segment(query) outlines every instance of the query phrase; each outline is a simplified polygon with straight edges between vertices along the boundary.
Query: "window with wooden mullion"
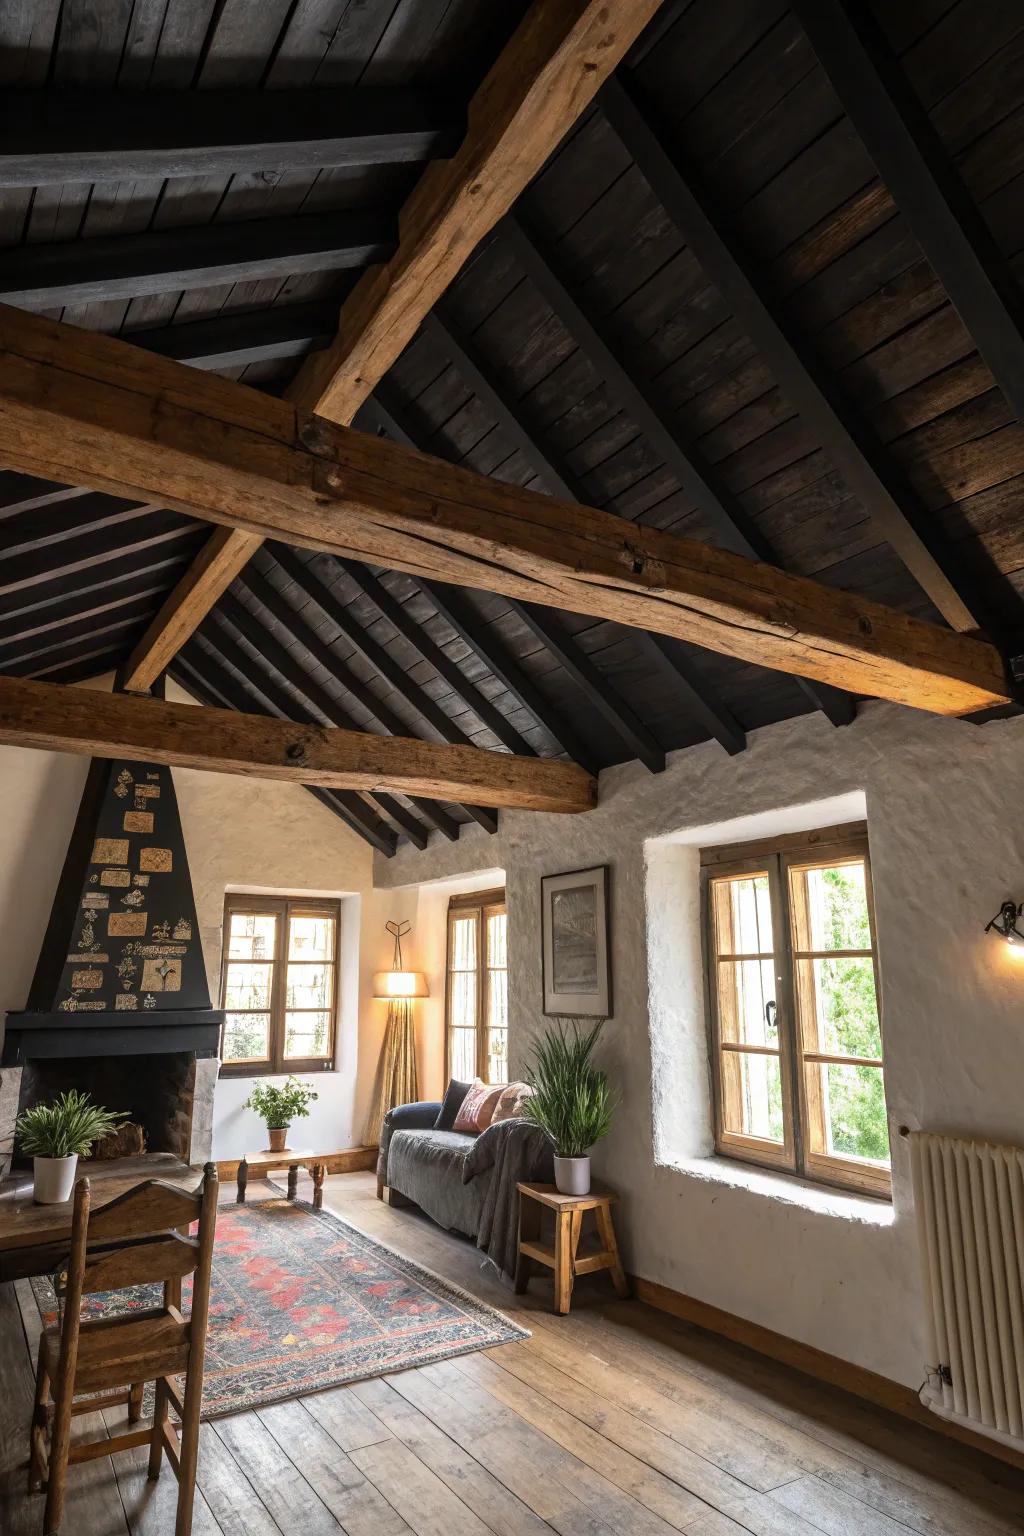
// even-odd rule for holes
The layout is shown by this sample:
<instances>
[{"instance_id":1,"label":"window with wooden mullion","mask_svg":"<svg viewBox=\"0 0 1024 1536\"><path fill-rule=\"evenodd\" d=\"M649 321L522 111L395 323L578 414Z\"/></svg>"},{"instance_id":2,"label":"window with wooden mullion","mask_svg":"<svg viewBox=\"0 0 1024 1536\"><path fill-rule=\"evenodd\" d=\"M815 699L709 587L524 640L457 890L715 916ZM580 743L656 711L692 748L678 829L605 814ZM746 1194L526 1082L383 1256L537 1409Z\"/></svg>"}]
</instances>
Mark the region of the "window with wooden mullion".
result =
<instances>
[{"instance_id":1,"label":"window with wooden mullion","mask_svg":"<svg viewBox=\"0 0 1024 1536\"><path fill-rule=\"evenodd\" d=\"M709 990L715 1087L716 1141L719 1152L872 1193L888 1194L890 1180L867 837L831 842L826 853L816 847L828 834L814 833L815 853L792 847L792 838L775 854L760 846L750 858L737 849L734 858L705 870Z\"/></svg>"},{"instance_id":2,"label":"window with wooden mullion","mask_svg":"<svg viewBox=\"0 0 1024 1536\"><path fill-rule=\"evenodd\" d=\"M449 1076L464 1081L479 1077L488 1083L506 1082L508 1015L507 990L507 915L503 891L452 897L448 917L448 949L446 987L446 1033Z\"/></svg>"},{"instance_id":3,"label":"window with wooden mullion","mask_svg":"<svg viewBox=\"0 0 1024 1536\"><path fill-rule=\"evenodd\" d=\"M248 897L229 893L225 903L221 1003L227 1014L222 1046L222 1074L249 1075L332 1069L334 1064L339 902L299 898Z\"/></svg>"}]
</instances>

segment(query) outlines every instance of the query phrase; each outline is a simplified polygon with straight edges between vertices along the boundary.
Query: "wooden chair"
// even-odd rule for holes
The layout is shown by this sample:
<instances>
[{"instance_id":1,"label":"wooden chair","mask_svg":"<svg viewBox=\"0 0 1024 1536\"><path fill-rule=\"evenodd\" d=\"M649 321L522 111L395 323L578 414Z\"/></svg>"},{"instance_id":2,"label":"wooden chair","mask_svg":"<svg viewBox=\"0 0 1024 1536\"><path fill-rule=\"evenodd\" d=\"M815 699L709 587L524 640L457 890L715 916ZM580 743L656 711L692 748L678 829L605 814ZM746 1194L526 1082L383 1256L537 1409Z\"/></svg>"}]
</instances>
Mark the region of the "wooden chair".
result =
<instances>
[{"instance_id":1,"label":"wooden chair","mask_svg":"<svg viewBox=\"0 0 1024 1536\"><path fill-rule=\"evenodd\" d=\"M92 1213L89 1179L83 1178L76 1186L70 1252L61 1280L62 1318L59 1324L45 1329L39 1347L34 1415L30 1433L29 1491L47 1488L44 1531L51 1536L59 1530L63 1512L67 1464L149 1444L149 1478L158 1477L165 1452L180 1484L174 1536L190 1536L192 1522L210 1282L218 1197L217 1170L208 1162L199 1188L190 1193L159 1180L145 1181ZM70 1442L72 1416L116 1404L127 1404L129 1424L138 1422L146 1382L156 1382L153 1426L73 1446ZM122 1316L81 1320L82 1296L153 1282L163 1283L163 1305ZM190 1319L181 1313L182 1278L194 1275ZM168 1417L172 1404L181 1421L180 1441ZM173 1378L185 1376L183 1394Z\"/></svg>"}]
</instances>

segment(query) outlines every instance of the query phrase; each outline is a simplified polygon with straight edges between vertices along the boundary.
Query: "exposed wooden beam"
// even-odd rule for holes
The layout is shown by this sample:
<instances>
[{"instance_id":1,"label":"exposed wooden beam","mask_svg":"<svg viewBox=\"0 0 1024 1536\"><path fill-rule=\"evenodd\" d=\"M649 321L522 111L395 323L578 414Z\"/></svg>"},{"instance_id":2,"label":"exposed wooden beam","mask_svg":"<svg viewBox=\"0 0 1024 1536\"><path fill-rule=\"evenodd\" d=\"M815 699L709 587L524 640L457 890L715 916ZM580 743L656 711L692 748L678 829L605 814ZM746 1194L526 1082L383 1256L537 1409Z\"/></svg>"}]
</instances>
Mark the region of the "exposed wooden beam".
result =
<instances>
[{"instance_id":1,"label":"exposed wooden beam","mask_svg":"<svg viewBox=\"0 0 1024 1536\"><path fill-rule=\"evenodd\" d=\"M209 319L185 322L125 333L125 339L144 349L200 367L213 369L247 365L256 362L304 357L312 347L326 345L335 329L338 304L321 302L276 305L270 309L220 315Z\"/></svg>"},{"instance_id":2,"label":"exposed wooden beam","mask_svg":"<svg viewBox=\"0 0 1024 1536\"><path fill-rule=\"evenodd\" d=\"M926 257L1019 420L1024 420L1024 298L1012 273L869 7L844 0L795 0L794 9L847 114Z\"/></svg>"},{"instance_id":3,"label":"exposed wooden beam","mask_svg":"<svg viewBox=\"0 0 1024 1536\"><path fill-rule=\"evenodd\" d=\"M141 560L147 557L165 558L164 546L192 541L202 530L195 524L183 524L180 513L146 504L134 509L134 516L89 527L88 523L71 536L52 542L42 537L13 551L7 550L0 561L0 598L84 572L123 555Z\"/></svg>"},{"instance_id":4,"label":"exposed wooden beam","mask_svg":"<svg viewBox=\"0 0 1024 1536\"><path fill-rule=\"evenodd\" d=\"M31 187L53 184L194 176L223 176L246 171L276 171L424 160L453 153L465 127L447 92L432 96L406 89L331 89L162 91L126 92L111 90L5 90L0 100L0 185Z\"/></svg>"},{"instance_id":5,"label":"exposed wooden beam","mask_svg":"<svg viewBox=\"0 0 1024 1536\"><path fill-rule=\"evenodd\" d=\"M443 321L434 314L425 322L424 331L447 351L456 369L538 474L552 493L576 500L586 499L582 489L567 470L544 450L518 410L517 404L494 376L485 359L455 325ZM691 662L677 645L674 649L653 645L648 648L649 657L660 670L671 674L673 687L683 699L686 708L698 714L702 722L731 754L742 750L746 745L745 733L731 712L723 705L718 705ZM584 672L591 665L583 656Z\"/></svg>"},{"instance_id":6,"label":"exposed wooden beam","mask_svg":"<svg viewBox=\"0 0 1024 1536\"><path fill-rule=\"evenodd\" d=\"M475 745L471 739L407 672L398 659L364 630L346 606L331 591L311 567L302 563L286 547L274 544L274 555L285 576L294 583L301 593L325 614L374 669L445 742L467 746ZM255 596L269 608L273 604L280 617L284 605L278 593L262 578L254 575L248 583ZM489 833L497 832L497 817L490 808L466 805L466 811Z\"/></svg>"},{"instance_id":7,"label":"exposed wooden beam","mask_svg":"<svg viewBox=\"0 0 1024 1536\"><path fill-rule=\"evenodd\" d=\"M495 225L538 171L659 8L660 0L536 0L469 103L467 134L450 160L430 166L407 199L400 217L401 236L396 254L380 268L364 275L342 307L337 338L325 352L312 356L304 366L291 396L309 410L346 425L398 356L484 235Z\"/></svg>"},{"instance_id":8,"label":"exposed wooden beam","mask_svg":"<svg viewBox=\"0 0 1024 1536\"><path fill-rule=\"evenodd\" d=\"M933 521L924 512L894 460L818 358L811 343L797 331L762 271L758 270L715 209L713 198L689 167L684 170L677 155L669 156L632 84L618 79L609 82L601 97L601 108L708 277L725 299L739 324L748 334L785 395L806 422L852 492L940 612L954 629L968 631L984 627L984 605L968 588L961 561L934 536Z\"/></svg>"},{"instance_id":9,"label":"exposed wooden beam","mask_svg":"<svg viewBox=\"0 0 1024 1536\"><path fill-rule=\"evenodd\" d=\"M682 425L657 382L641 377L593 308L572 289L519 215L509 215L501 230L515 251L517 259L558 319L606 382L625 411L658 454L680 486L722 538L726 549L772 564L779 563L769 542L714 468L685 436ZM737 750L737 739L745 741L742 729L728 710L718 719L707 711L712 702L697 673L678 652L661 650L662 661L674 667L712 732L731 753ZM833 688L801 678L800 687L836 726L850 723L855 713L853 699Z\"/></svg>"},{"instance_id":10,"label":"exposed wooden beam","mask_svg":"<svg viewBox=\"0 0 1024 1536\"><path fill-rule=\"evenodd\" d=\"M504 807L572 814L590 809L596 801L596 785L578 766L551 759L521 759L511 754L297 724L223 710L203 710L142 696L119 695L0 677L0 743L101 757L131 757L185 767L333 788L429 795L458 802L482 797Z\"/></svg>"},{"instance_id":11,"label":"exposed wooden beam","mask_svg":"<svg viewBox=\"0 0 1024 1536\"><path fill-rule=\"evenodd\" d=\"M208 225L81 241L10 247L0 252L0 300L24 307L53 308L61 305L125 299L192 288L362 267L382 259L394 246L395 227L391 218L380 214L342 213Z\"/></svg>"},{"instance_id":12,"label":"exposed wooden beam","mask_svg":"<svg viewBox=\"0 0 1024 1536\"><path fill-rule=\"evenodd\" d=\"M193 644L191 648L178 654L172 663L171 676L200 702L211 707L240 708L247 695L219 667L215 668L213 659ZM363 839L390 858L397 849L397 839L389 827L375 815L355 791L332 791L312 786L303 786Z\"/></svg>"},{"instance_id":13,"label":"exposed wooden beam","mask_svg":"<svg viewBox=\"0 0 1024 1536\"><path fill-rule=\"evenodd\" d=\"M13 468L140 498L149 497L231 527L437 580L487 590L660 633L781 671L945 714L967 714L1005 702L1010 696L1001 655L990 643L911 618L877 603L709 546L486 478L377 437L308 418L289 405L234 382L132 348L123 342L0 306L0 461Z\"/></svg>"},{"instance_id":14,"label":"exposed wooden beam","mask_svg":"<svg viewBox=\"0 0 1024 1536\"><path fill-rule=\"evenodd\" d=\"M219 526L210 533L200 553L167 598L129 657L123 679L123 687L129 691L146 691L163 671L205 614L216 602L262 542L258 536Z\"/></svg>"}]
</instances>

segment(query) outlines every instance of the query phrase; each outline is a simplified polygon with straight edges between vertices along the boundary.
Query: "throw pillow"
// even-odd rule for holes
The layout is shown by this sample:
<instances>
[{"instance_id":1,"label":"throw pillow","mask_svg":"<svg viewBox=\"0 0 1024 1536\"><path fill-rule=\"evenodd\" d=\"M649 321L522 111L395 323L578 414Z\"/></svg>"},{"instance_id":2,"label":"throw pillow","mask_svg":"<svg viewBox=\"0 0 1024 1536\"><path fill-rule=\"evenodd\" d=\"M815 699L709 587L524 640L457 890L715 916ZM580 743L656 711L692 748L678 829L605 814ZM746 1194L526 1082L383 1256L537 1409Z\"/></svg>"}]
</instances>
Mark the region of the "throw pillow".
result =
<instances>
[{"instance_id":1,"label":"throw pillow","mask_svg":"<svg viewBox=\"0 0 1024 1536\"><path fill-rule=\"evenodd\" d=\"M500 1097L491 1120L492 1125L508 1119L523 1117L525 1102L533 1093L532 1087L523 1082L514 1082L507 1085Z\"/></svg>"},{"instance_id":2,"label":"throw pillow","mask_svg":"<svg viewBox=\"0 0 1024 1536\"><path fill-rule=\"evenodd\" d=\"M440 1110L434 1123L434 1129L450 1131L454 1128L456 1117L472 1084L452 1079L448 1084Z\"/></svg>"},{"instance_id":3,"label":"throw pillow","mask_svg":"<svg viewBox=\"0 0 1024 1536\"><path fill-rule=\"evenodd\" d=\"M453 1129L458 1132L478 1134L490 1125L494 1110L504 1089L504 1085L492 1087L477 1080L470 1088L456 1117Z\"/></svg>"}]
</instances>

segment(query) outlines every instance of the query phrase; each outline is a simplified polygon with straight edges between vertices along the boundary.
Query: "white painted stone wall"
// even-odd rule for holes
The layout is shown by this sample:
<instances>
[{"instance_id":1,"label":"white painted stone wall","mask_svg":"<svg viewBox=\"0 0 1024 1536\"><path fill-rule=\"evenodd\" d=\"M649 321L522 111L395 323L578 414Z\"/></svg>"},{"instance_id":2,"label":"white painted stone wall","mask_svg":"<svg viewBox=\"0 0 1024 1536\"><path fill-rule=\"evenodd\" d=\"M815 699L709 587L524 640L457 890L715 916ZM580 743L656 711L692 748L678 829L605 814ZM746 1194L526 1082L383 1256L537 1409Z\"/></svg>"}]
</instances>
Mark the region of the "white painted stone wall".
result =
<instances>
[{"instance_id":1,"label":"white painted stone wall","mask_svg":"<svg viewBox=\"0 0 1024 1536\"><path fill-rule=\"evenodd\" d=\"M390 941L383 928L394 903L389 893L379 897L373 889L370 847L299 786L175 768L174 774L214 1006L219 996L222 921L225 889L280 893L301 892L342 898L342 959L336 1072L317 1075L320 1098L301 1130L302 1143L332 1150L360 1143L379 1047L385 1007L371 998L372 972L390 961ZM24 1006L85 778L86 758L13 748L0 748L0 1014ZM247 1078L220 1078L214 1101L213 1156L227 1160L264 1143L260 1121L242 1106L253 1081ZM189 703L188 696L171 684L169 697ZM89 686L110 688L109 677Z\"/></svg>"},{"instance_id":2,"label":"white painted stone wall","mask_svg":"<svg viewBox=\"0 0 1024 1536\"><path fill-rule=\"evenodd\" d=\"M496 837L467 829L456 845L434 838L429 849L374 861L377 887L418 885L419 949L432 951L443 907L430 885L504 867L510 914L511 1056L514 1069L541 1014L540 875L605 862L611 864L615 1013L606 1035L604 1057L624 1096L615 1130L596 1157L598 1171L622 1191L621 1224L632 1271L915 1387L923 1378L924 1346L907 1148L894 1134L894 1206L823 1191L711 1157L707 1052L700 990L696 852L702 838L728 841L721 825L746 816L746 828L792 825L794 810L838 796L840 810L866 801L877 917L890 1123L1024 1141L1024 963L981 929L1005 897L1024 898L1024 718L978 726L870 703L850 727L836 731L818 714L753 733L747 752L731 759L711 743L674 756L661 776L633 764L602 776L600 808L576 819L508 812ZM805 826L835 820L834 802L802 815ZM433 1051L431 1091L440 1087L444 1061Z\"/></svg>"}]
</instances>

